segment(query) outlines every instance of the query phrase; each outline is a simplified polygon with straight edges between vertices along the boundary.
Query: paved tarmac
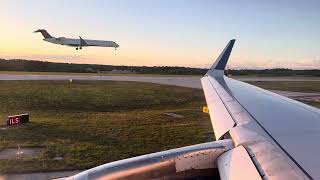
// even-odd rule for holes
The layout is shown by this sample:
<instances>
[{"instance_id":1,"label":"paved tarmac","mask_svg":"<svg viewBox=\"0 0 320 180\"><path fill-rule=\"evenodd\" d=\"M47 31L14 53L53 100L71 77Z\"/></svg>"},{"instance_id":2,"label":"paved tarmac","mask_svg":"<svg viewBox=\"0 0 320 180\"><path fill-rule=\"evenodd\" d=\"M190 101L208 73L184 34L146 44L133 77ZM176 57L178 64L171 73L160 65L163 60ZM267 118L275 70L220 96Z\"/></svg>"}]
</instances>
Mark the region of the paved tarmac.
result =
<instances>
[{"instance_id":1,"label":"paved tarmac","mask_svg":"<svg viewBox=\"0 0 320 180\"><path fill-rule=\"evenodd\" d=\"M202 88L200 80L201 76L147 76L149 75L143 76L139 76L135 75L131 76L106 76L84 75L74 75L70 74L62 75L25 75L17 74L19 75L11 74L0 74L0 80L71 80L69 79L77 80L88 80L90 81L95 80L118 81L130 81L147 82L161 84L181 86L185 87L198 88ZM242 77L237 76L232 78L242 81L320 81L320 78L316 77L254 77L240 76Z\"/></svg>"},{"instance_id":2,"label":"paved tarmac","mask_svg":"<svg viewBox=\"0 0 320 180\"><path fill-rule=\"evenodd\" d=\"M118 81L130 81L147 82L161 84L173 85L186 87L197 88L201 88L200 76L145 76L104 76L82 75L20 75L4 74L0 74L0 80L68 80L73 79L74 81L79 80L86 80L90 81L95 80Z\"/></svg>"},{"instance_id":3,"label":"paved tarmac","mask_svg":"<svg viewBox=\"0 0 320 180\"><path fill-rule=\"evenodd\" d=\"M159 84L172 85L201 89L202 89L200 78L200 76L142 76L132 75L134 76L106 76L84 75L24 75L4 74L0 74L0 80L62 80L69 81L71 78L73 81L82 80L93 81L97 80L114 81L127 81L146 82ZM243 81L320 81L320 78L314 77L249 77L243 76L245 77L233 77L236 79ZM320 93L305 93L299 92L277 91L272 91L278 94L288 97L314 96L320 96Z\"/></svg>"},{"instance_id":4,"label":"paved tarmac","mask_svg":"<svg viewBox=\"0 0 320 180\"><path fill-rule=\"evenodd\" d=\"M81 172L82 171L62 171L58 172L46 172L32 173L20 174L16 174L0 175L0 180L48 180L60 178L71 176Z\"/></svg>"}]
</instances>

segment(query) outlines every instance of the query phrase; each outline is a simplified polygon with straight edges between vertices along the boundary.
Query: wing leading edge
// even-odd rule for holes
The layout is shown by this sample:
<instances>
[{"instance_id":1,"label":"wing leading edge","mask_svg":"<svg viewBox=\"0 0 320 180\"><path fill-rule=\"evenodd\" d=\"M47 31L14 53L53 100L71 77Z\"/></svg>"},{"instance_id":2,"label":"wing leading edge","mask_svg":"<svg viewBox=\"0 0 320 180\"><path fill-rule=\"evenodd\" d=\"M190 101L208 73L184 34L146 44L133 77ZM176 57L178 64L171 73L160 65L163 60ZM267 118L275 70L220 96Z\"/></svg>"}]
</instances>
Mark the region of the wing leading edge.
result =
<instances>
[{"instance_id":1,"label":"wing leading edge","mask_svg":"<svg viewBox=\"0 0 320 180\"><path fill-rule=\"evenodd\" d=\"M243 146L253 158L252 159L261 176L270 179L320 179L320 174L317 169L320 165L319 158L315 158L320 150L320 145L316 143L320 136L320 110L315 108L245 83L226 77L223 72L231 52L235 40L231 40L227 46L209 71L201 80L216 138L217 139L226 139L231 138L236 146Z\"/></svg>"}]
</instances>

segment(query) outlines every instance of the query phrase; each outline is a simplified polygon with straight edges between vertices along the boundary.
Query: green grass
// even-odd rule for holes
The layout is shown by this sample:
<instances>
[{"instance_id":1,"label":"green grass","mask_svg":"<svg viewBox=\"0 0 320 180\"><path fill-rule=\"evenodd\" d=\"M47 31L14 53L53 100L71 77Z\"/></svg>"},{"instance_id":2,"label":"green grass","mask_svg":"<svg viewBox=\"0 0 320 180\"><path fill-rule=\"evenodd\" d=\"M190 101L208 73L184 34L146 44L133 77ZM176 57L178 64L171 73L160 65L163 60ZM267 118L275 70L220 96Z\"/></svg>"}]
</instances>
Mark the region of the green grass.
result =
<instances>
[{"instance_id":1,"label":"green grass","mask_svg":"<svg viewBox=\"0 0 320 180\"><path fill-rule=\"evenodd\" d=\"M4 124L7 115L26 113L30 114L31 123L12 127L5 130L0 130L0 149L19 146L26 147L44 147L39 157L31 159L0 160L0 173L85 169L116 160L183 146L206 142L210 139L207 133L213 131L208 114L202 113L200 108L206 104L202 90L137 82L77 81L71 84L64 81L0 81L0 124ZM249 82L253 84L268 89L309 92L320 92L319 82ZM186 117L180 119L164 115L163 112L176 112ZM65 158L61 161L56 161L52 159L59 156ZM320 102L312 102L313 106L320 107Z\"/></svg>"},{"instance_id":2,"label":"green grass","mask_svg":"<svg viewBox=\"0 0 320 180\"><path fill-rule=\"evenodd\" d=\"M293 91L300 92L313 92L320 93L320 81L266 81L254 82L250 81L249 83L262 88L272 90Z\"/></svg>"},{"instance_id":3,"label":"green grass","mask_svg":"<svg viewBox=\"0 0 320 180\"><path fill-rule=\"evenodd\" d=\"M205 102L202 90L170 86L134 82L76 81L72 84L60 81L0 81L0 117L2 125L8 115L23 113L30 113L30 123L13 127L0 131L0 149L11 147L17 147L18 143L21 147L44 147L40 157L30 159L0 160L0 173L85 169L112 161L173 148L210 141L207 132L213 131L208 115L201 112L200 108ZM164 115L163 112L176 112L186 117L180 119ZM56 161L52 159L59 156L63 157L63 161Z\"/></svg>"}]
</instances>

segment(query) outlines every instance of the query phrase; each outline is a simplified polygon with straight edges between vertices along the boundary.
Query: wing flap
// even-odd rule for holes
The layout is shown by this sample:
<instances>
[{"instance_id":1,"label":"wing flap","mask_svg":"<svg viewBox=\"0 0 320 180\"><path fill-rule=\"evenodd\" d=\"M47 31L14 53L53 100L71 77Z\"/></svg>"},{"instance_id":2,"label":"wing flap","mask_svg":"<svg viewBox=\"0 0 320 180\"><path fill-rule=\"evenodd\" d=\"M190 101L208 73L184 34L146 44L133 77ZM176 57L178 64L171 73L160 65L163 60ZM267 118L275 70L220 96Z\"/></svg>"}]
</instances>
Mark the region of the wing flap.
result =
<instances>
[{"instance_id":1,"label":"wing flap","mask_svg":"<svg viewBox=\"0 0 320 180\"><path fill-rule=\"evenodd\" d=\"M320 112L319 110L309 106L276 94L251 85L228 78L224 78L227 85L235 99L245 108L255 122L265 131L275 144L277 144L286 155L310 178L318 179L320 178L320 174L317 167L320 167L320 161L316 158L313 157L320 152L320 147L319 143L315 143L320 139Z\"/></svg>"},{"instance_id":2,"label":"wing flap","mask_svg":"<svg viewBox=\"0 0 320 180\"><path fill-rule=\"evenodd\" d=\"M242 146L249 150L254 158L253 161L257 169L261 169L261 175L263 176L276 178L285 177L293 179L304 179L309 176L302 166L293 158L293 154L288 153L277 141L253 115L257 112L253 111L247 107L253 107L259 109L260 103L265 104L270 104L267 99L263 100L254 96L257 96L261 98L267 96L267 95L260 94L262 90L257 89L253 92L249 89L255 87L226 77L208 77L204 77L203 79L207 78L211 86L203 85L204 92L214 92L217 97L222 101L218 103L206 98L209 109L209 113L213 112L214 113L218 110L222 110L229 114L227 115L220 112L220 116L215 116L210 114L211 119L214 124L214 131L219 130L217 136L221 135L218 139L223 139L224 137L222 133L228 133L237 147ZM269 113L264 115L266 117L272 117L270 119L276 128L277 126L277 121L281 121L282 115L280 119L272 116L272 108L270 107L260 111L269 111ZM248 106L243 104L243 99L247 100ZM232 120L234 122L233 126L227 123ZM293 148L300 152L304 152L299 148ZM281 112L281 108L275 111L277 112ZM285 134L285 129L281 132ZM260 147L264 147L262 152Z\"/></svg>"},{"instance_id":3,"label":"wing flap","mask_svg":"<svg viewBox=\"0 0 320 180\"><path fill-rule=\"evenodd\" d=\"M219 157L217 162L221 180L237 180L241 179L252 180L261 180L261 177L250 157L243 146L239 146L223 154Z\"/></svg>"}]
</instances>

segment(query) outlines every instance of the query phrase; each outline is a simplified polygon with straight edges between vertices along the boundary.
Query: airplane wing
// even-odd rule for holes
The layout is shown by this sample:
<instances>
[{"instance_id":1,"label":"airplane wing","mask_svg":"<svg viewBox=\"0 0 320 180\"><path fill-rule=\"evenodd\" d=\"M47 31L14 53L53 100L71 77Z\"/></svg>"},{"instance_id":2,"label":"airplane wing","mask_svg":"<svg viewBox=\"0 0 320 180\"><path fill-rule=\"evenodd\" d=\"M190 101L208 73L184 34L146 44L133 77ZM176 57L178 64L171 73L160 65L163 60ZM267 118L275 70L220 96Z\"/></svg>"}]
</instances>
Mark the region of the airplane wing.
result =
<instances>
[{"instance_id":1,"label":"airplane wing","mask_svg":"<svg viewBox=\"0 0 320 180\"><path fill-rule=\"evenodd\" d=\"M318 155L320 151L320 110L318 109L260 88L230 78L224 75L224 70L234 44L235 40L231 40L222 53L208 72L201 80L211 119L216 139L232 139L235 147L243 147L248 153L260 176L266 179L320 179L320 159ZM220 175L224 175L220 179L229 179L235 171L243 169L241 165L235 163L219 166ZM222 155L219 160L226 160L226 155ZM248 174L240 179L246 179L252 175Z\"/></svg>"},{"instance_id":2,"label":"airplane wing","mask_svg":"<svg viewBox=\"0 0 320 180\"><path fill-rule=\"evenodd\" d=\"M80 40L80 46L88 46L87 42L83 39L82 40L81 36L79 36Z\"/></svg>"},{"instance_id":3,"label":"airplane wing","mask_svg":"<svg viewBox=\"0 0 320 180\"><path fill-rule=\"evenodd\" d=\"M244 179L248 180L271 179L282 180L305 179L320 179L320 163L318 155L320 151L320 110L304 104L262 89L230 78L224 75L224 70L232 50L235 40L231 40L208 72L201 80L215 136L217 141L179 148L112 162L87 170L68 178L69 179L186 179L196 179L200 177L211 177L216 179L229 180Z\"/></svg>"}]
</instances>

